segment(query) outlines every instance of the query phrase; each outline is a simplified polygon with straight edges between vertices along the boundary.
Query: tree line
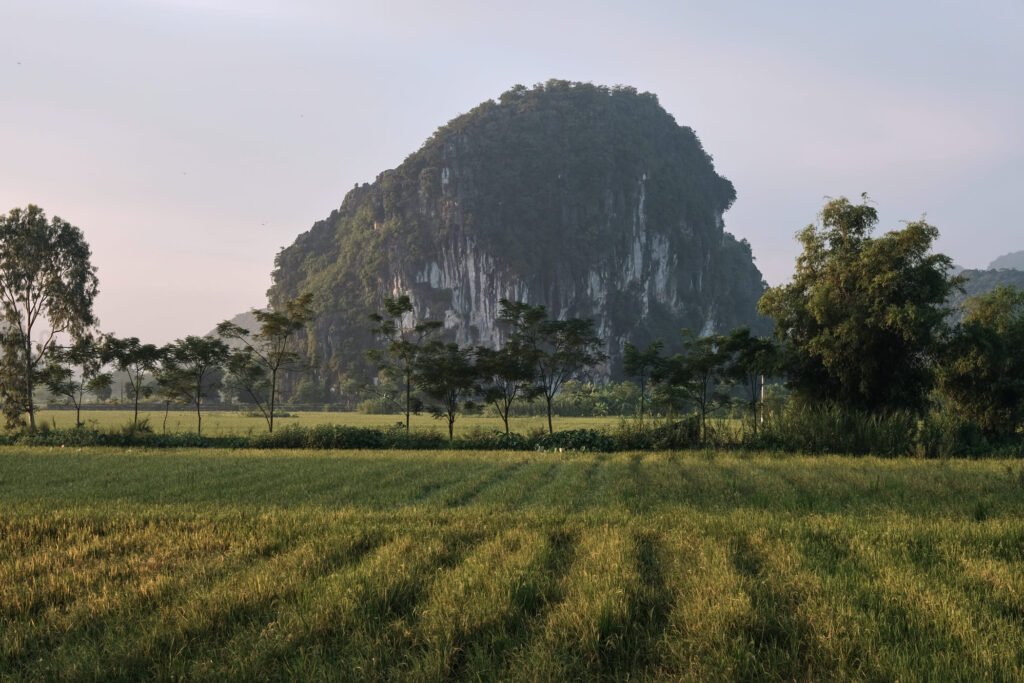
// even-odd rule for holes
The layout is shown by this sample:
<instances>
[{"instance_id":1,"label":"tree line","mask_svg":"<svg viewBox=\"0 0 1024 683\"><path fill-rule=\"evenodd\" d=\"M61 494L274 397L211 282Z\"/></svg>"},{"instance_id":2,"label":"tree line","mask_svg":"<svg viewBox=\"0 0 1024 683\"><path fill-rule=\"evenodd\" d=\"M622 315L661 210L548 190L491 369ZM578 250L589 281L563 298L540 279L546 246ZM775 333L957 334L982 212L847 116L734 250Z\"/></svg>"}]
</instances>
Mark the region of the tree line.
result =
<instances>
[{"instance_id":1,"label":"tree line","mask_svg":"<svg viewBox=\"0 0 1024 683\"><path fill-rule=\"evenodd\" d=\"M642 348L624 345L624 370L639 386L639 422L654 408L662 415L696 414L701 440L707 439L708 416L723 405L743 402L754 432L761 419L765 382L784 382L794 406L823 406L868 414L947 412L957 416L991 438L1007 439L1019 433L1024 415L1024 292L1005 287L969 300L962 322L951 323L947 302L963 286L948 257L931 250L939 231L922 220L874 237L878 213L865 195L859 204L842 197L825 203L818 222L797 233L802 247L792 282L766 290L759 310L775 322L774 338L759 338L742 328L726 334L698 336L684 330L672 355L661 340ZM125 374L134 404L133 426L137 426L139 398L157 396L168 408L173 402L193 406L201 433L203 402L222 386L256 407L272 433L284 374L305 368L296 343L314 317L311 294L302 295L279 308L254 311L258 329L250 330L225 320L212 337L188 336L162 347L98 332L92 307L99 285L88 245L78 228L31 205L0 216L0 402L8 427L37 428L33 389L41 384L74 405L78 424L84 394L109 388L112 368ZM497 321L505 342L497 348L460 346L446 339L440 322L415 320L409 295L390 297L368 323L381 345L369 353L380 371L378 386L401 411L407 431L412 414L426 409L446 421L450 438L459 413L488 405L503 422L506 434L515 404L542 401L551 433L554 401L566 382L583 377L607 358L591 320L551 318L544 307L503 299Z\"/></svg>"}]
</instances>

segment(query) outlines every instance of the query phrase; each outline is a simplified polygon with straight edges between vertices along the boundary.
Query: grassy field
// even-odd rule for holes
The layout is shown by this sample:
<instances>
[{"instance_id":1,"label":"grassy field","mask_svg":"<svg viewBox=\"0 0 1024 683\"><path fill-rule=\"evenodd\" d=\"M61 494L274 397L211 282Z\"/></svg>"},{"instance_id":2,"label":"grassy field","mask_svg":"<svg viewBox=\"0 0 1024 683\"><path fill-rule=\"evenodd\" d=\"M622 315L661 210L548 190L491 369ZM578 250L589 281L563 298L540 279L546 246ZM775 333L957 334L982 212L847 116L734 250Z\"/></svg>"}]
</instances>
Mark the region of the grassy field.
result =
<instances>
[{"instance_id":1,"label":"grassy field","mask_svg":"<svg viewBox=\"0 0 1024 683\"><path fill-rule=\"evenodd\" d=\"M372 415L354 412L294 412L286 417L275 417L275 429L291 425L311 426L321 424L337 424L361 427L386 428L405 421L403 415ZM263 416L254 416L235 411L203 411L203 434L208 436L258 434L268 430ZM82 420L87 426L100 430L118 429L131 423L133 414L130 410L87 410L82 412ZM622 419L618 417L555 417L554 425L555 430L582 429L600 429L617 426ZM483 416L459 416L455 425L456 436L474 429L505 430L499 417ZM194 411L172 411L167 415L167 432L195 432L197 419ZM37 422L59 428L73 428L75 424L75 412L68 410L42 410L37 417ZM447 423L428 414L412 415L411 428L417 431L434 431L447 435ZM510 421L511 430L524 434L537 430L547 431L546 417L517 417ZM150 427L157 433L163 432L164 411L140 411L140 420L146 419Z\"/></svg>"},{"instance_id":2,"label":"grassy field","mask_svg":"<svg viewBox=\"0 0 1024 683\"><path fill-rule=\"evenodd\" d=\"M1024 680L1024 464L1020 461L933 461L672 454L592 454L174 451L146 452L0 448L0 679L379 680Z\"/></svg>"}]
</instances>

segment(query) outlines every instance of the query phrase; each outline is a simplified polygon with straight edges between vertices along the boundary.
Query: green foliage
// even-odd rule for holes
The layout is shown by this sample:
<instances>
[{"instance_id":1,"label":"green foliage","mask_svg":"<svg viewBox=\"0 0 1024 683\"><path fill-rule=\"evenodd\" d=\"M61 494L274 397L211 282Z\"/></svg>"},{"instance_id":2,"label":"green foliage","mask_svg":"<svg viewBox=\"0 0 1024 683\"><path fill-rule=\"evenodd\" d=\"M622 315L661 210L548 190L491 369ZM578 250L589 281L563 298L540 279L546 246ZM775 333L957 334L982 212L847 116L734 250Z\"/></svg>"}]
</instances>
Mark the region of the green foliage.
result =
<instances>
[{"instance_id":1,"label":"green foliage","mask_svg":"<svg viewBox=\"0 0 1024 683\"><path fill-rule=\"evenodd\" d=\"M146 384L146 378L153 375L156 371L164 357L164 351L152 344L142 344L138 338L132 337L122 339L111 336L106 339L107 352L111 357L117 369L126 374L130 387L130 393L133 400L133 424L138 424L138 407L141 398L150 396L153 388Z\"/></svg>"},{"instance_id":2,"label":"green foliage","mask_svg":"<svg viewBox=\"0 0 1024 683\"><path fill-rule=\"evenodd\" d=\"M82 427L80 415L85 393L111 387L111 374L102 371L111 357L105 342L88 333L83 335L67 347L54 347L50 355L49 362L43 373L43 379L48 389L55 395L67 398L75 406L76 416L76 427Z\"/></svg>"},{"instance_id":3,"label":"green foliage","mask_svg":"<svg viewBox=\"0 0 1024 683\"><path fill-rule=\"evenodd\" d=\"M565 383L607 359L602 350L603 342L595 333L593 321L580 319L554 320L550 319L544 306L510 301L502 299L499 319L509 330L509 344L518 358L533 368L533 379L536 394L544 397L547 410L549 433L554 432L552 420L554 398Z\"/></svg>"},{"instance_id":4,"label":"green foliage","mask_svg":"<svg viewBox=\"0 0 1024 683\"><path fill-rule=\"evenodd\" d=\"M269 432L273 432L279 381L283 373L299 366L300 356L293 348L296 335L304 330L314 316L311 294L307 293L283 303L282 310L265 309L252 311L259 326L259 330L251 331L229 321L224 321L217 325L217 335L240 346L231 352L227 365L228 372L236 388L241 390L246 398L256 405L266 420Z\"/></svg>"},{"instance_id":5,"label":"green foliage","mask_svg":"<svg viewBox=\"0 0 1024 683\"><path fill-rule=\"evenodd\" d=\"M939 387L951 403L950 411L977 423L985 434L996 439L1011 437L1024 426L1024 290L1000 287L990 292L967 301L966 317L950 337L939 370Z\"/></svg>"},{"instance_id":6,"label":"green foliage","mask_svg":"<svg viewBox=\"0 0 1024 683\"><path fill-rule=\"evenodd\" d=\"M787 375L790 387L808 403L835 402L851 410L878 411L904 410L923 411L933 380L933 363L945 325L945 303L960 281L948 274L953 266L948 257L930 252L939 231L923 221L910 222L902 229L871 238L878 214L864 195L862 203L854 206L845 197L827 202L821 213L821 226L810 225L797 235L803 247L792 283L767 290L760 304L761 311L775 319L777 335L790 352Z\"/></svg>"},{"instance_id":7,"label":"green foliage","mask_svg":"<svg viewBox=\"0 0 1024 683\"><path fill-rule=\"evenodd\" d=\"M476 393L477 372L473 362L472 350L463 348L454 343L443 343L435 341L426 345L416 358L413 378L418 388L434 403L431 410L435 417L447 420L449 440L453 439L454 424L457 416L462 408L471 406L470 398Z\"/></svg>"},{"instance_id":8,"label":"green foliage","mask_svg":"<svg viewBox=\"0 0 1024 683\"><path fill-rule=\"evenodd\" d=\"M503 422L506 434L510 434L509 419L513 404L518 397L531 402L537 395L537 388L533 382L534 370L532 353L530 349L521 348L513 338L503 347L497 350L479 346L474 351L474 360L479 387L480 396L484 403L491 406Z\"/></svg>"},{"instance_id":9,"label":"green foliage","mask_svg":"<svg viewBox=\"0 0 1024 683\"><path fill-rule=\"evenodd\" d=\"M623 353L623 364L626 375L638 379L640 393L639 420L643 423L647 393L647 386L652 374L658 367L661 361L661 352L664 344L659 340L651 343L642 351L628 341L624 346Z\"/></svg>"},{"instance_id":10,"label":"green foliage","mask_svg":"<svg viewBox=\"0 0 1024 683\"><path fill-rule=\"evenodd\" d=\"M592 451L605 452L617 450L615 441L611 437L596 430L588 430L584 429L553 432L540 436L535 442L536 450L553 451Z\"/></svg>"},{"instance_id":11,"label":"green foliage","mask_svg":"<svg viewBox=\"0 0 1024 683\"><path fill-rule=\"evenodd\" d=\"M730 398L720 389L730 360L725 337L718 335L698 337L688 330L683 330L683 349L681 353L662 360L656 365L652 378L657 384L659 403L673 411L685 408L689 405L695 405L698 412L702 441L706 441L708 436L707 417L713 410L726 404Z\"/></svg>"},{"instance_id":12,"label":"green foliage","mask_svg":"<svg viewBox=\"0 0 1024 683\"><path fill-rule=\"evenodd\" d=\"M812 406L800 404L792 404L784 410L769 414L761 428L750 442L756 447L802 453L869 455L892 457L915 455L918 451L918 431L919 415L910 411L898 411L886 413L856 411L833 405Z\"/></svg>"},{"instance_id":13,"label":"green foliage","mask_svg":"<svg viewBox=\"0 0 1024 683\"><path fill-rule=\"evenodd\" d=\"M386 379L400 384L404 393L402 402L405 418L405 429L409 432L411 414L420 410L420 404L413 392L420 366L421 357L428 349L435 350L436 338L442 327L441 322L427 320L416 322L412 319L413 308L410 296L403 294L396 298L385 298L384 303L385 315L374 313L369 316L374 325L373 334L384 343L384 349L371 349L366 355L376 363Z\"/></svg>"},{"instance_id":14,"label":"green foliage","mask_svg":"<svg viewBox=\"0 0 1024 683\"><path fill-rule=\"evenodd\" d=\"M16 208L0 217L0 326L5 327L0 364L4 364L3 380L21 385L2 392L9 424L20 409L28 413L30 430L36 429L33 391L59 335L64 332L77 339L94 323L93 303L99 286L89 248L80 229L55 216L48 221L43 210L33 204L24 209Z\"/></svg>"},{"instance_id":15,"label":"green foliage","mask_svg":"<svg viewBox=\"0 0 1024 683\"><path fill-rule=\"evenodd\" d=\"M230 350L224 342L219 339L194 336L188 336L172 343L165 349L163 362L158 380L169 400L177 400L195 406L197 418L197 436L202 434L202 406L205 399L215 397L222 382L222 368L230 356Z\"/></svg>"},{"instance_id":16,"label":"green foliage","mask_svg":"<svg viewBox=\"0 0 1024 683\"><path fill-rule=\"evenodd\" d=\"M744 401L750 413L752 430L756 433L758 428L764 384L766 380L776 376L782 370L782 358L780 349L769 339L752 336L750 329L745 327L734 330L724 338L723 347L727 357L723 371L723 377L728 383L741 389Z\"/></svg>"}]
</instances>

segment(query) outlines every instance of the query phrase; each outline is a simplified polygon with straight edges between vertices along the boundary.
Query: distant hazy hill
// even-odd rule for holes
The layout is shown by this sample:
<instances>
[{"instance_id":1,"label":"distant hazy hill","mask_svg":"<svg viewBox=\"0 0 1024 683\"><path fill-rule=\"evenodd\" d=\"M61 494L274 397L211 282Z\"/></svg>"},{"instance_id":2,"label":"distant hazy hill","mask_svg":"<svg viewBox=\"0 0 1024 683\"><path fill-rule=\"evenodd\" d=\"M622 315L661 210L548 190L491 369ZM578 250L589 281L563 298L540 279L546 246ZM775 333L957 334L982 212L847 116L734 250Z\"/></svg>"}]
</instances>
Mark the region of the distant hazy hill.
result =
<instances>
[{"instance_id":1,"label":"distant hazy hill","mask_svg":"<svg viewBox=\"0 0 1024 683\"><path fill-rule=\"evenodd\" d=\"M683 327L710 333L748 324L765 332L769 324L755 313L764 286L749 245L723 230L723 214L736 197L732 184L718 173L693 130L678 124L653 95L630 88L552 81L534 88L518 86L443 126L400 166L349 192L340 208L277 255L271 299L277 304L309 290L319 311L307 349L328 386L345 375L367 370L364 351L371 343L366 314L380 310L383 297L409 292L417 319L442 320L450 335L463 344L497 344L503 332L494 324L502 297L545 306L553 316L592 318L611 358L609 370L616 373L626 341L641 345L659 337L672 344Z\"/></svg>"},{"instance_id":2,"label":"distant hazy hill","mask_svg":"<svg viewBox=\"0 0 1024 683\"><path fill-rule=\"evenodd\" d=\"M950 300L954 307L953 318L958 320L962 317L962 313L959 309L968 298L989 292L1002 285L1006 285L1024 289L1024 270L1002 269L1000 270L963 270L959 274L966 278L963 294L957 294Z\"/></svg>"},{"instance_id":3,"label":"distant hazy hill","mask_svg":"<svg viewBox=\"0 0 1024 683\"><path fill-rule=\"evenodd\" d=\"M1024 271L1024 251L1019 251L1007 254L997 258L989 265L989 269L995 270L1002 269L1014 269Z\"/></svg>"},{"instance_id":4,"label":"distant hazy hill","mask_svg":"<svg viewBox=\"0 0 1024 683\"><path fill-rule=\"evenodd\" d=\"M251 332L256 332L258 329L258 321L250 310L239 314L230 319L231 322ZM230 347L241 347L242 343L235 340L226 340ZM205 336L216 336L216 328L207 333Z\"/></svg>"}]
</instances>

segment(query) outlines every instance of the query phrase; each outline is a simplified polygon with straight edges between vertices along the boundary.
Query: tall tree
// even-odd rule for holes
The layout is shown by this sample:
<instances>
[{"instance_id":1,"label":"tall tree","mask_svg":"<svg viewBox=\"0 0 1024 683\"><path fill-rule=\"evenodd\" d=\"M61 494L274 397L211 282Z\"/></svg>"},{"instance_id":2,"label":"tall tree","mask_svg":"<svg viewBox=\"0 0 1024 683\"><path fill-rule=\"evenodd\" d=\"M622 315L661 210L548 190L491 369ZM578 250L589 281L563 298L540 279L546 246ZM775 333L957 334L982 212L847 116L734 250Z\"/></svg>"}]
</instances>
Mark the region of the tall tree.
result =
<instances>
[{"instance_id":1,"label":"tall tree","mask_svg":"<svg viewBox=\"0 0 1024 683\"><path fill-rule=\"evenodd\" d=\"M965 321L952 333L939 368L939 385L941 392L954 403L957 413L976 422L986 434L999 438L1012 435L1024 425L1024 290L1007 287L1001 287L988 293L968 300Z\"/></svg>"},{"instance_id":2,"label":"tall tree","mask_svg":"<svg viewBox=\"0 0 1024 683\"><path fill-rule=\"evenodd\" d=\"M760 301L760 311L776 320L776 333L789 352L788 382L797 395L810 402L831 402L845 407L875 412L899 409L922 410L933 381L933 362L945 328L946 302L960 280L951 275L952 263L948 257L930 252L939 231L922 220L905 224L904 228L872 238L878 214L865 195L857 206L845 198L829 201L822 210L820 226L810 225L797 235L803 247L792 283L769 289Z\"/></svg>"},{"instance_id":3,"label":"tall tree","mask_svg":"<svg viewBox=\"0 0 1024 683\"><path fill-rule=\"evenodd\" d=\"M454 423L460 408L469 403L468 399L475 393L476 370L474 366L471 351L460 347L454 343L445 344L437 341L426 345L417 357L414 378L417 386L430 398L436 402L432 410L435 417L446 419L449 433L449 440L453 439Z\"/></svg>"},{"instance_id":4,"label":"tall tree","mask_svg":"<svg viewBox=\"0 0 1024 683\"><path fill-rule=\"evenodd\" d=\"M139 339L134 337L122 338L110 337L107 343L109 351L118 370L126 373L133 400L133 429L138 426L138 415L140 398L147 396L151 393L151 387L146 384L147 376L152 376L158 368L163 356L162 350L153 344L142 344Z\"/></svg>"},{"instance_id":5,"label":"tall tree","mask_svg":"<svg viewBox=\"0 0 1024 683\"><path fill-rule=\"evenodd\" d=\"M652 371L656 370L662 361L661 352L664 344L659 340L651 343L643 350L628 342L624 345L623 354L624 370L628 375L638 378L640 394L639 421L643 425L647 387Z\"/></svg>"},{"instance_id":6,"label":"tall tree","mask_svg":"<svg viewBox=\"0 0 1024 683\"><path fill-rule=\"evenodd\" d=\"M700 423L700 438L702 444L707 442L707 416L728 399L719 389L725 370L727 359L724 337L717 335L698 337L688 330L683 330L683 351L667 359L658 365L651 379L662 385L667 395L674 401L682 400L696 406Z\"/></svg>"},{"instance_id":7,"label":"tall tree","mask_svg":"<svg viewBox=\"0 0 1024 683\"><path fill-rule=\"evenodd\" d=\"M223 338L234 341L242 346L232 354L228 367L232 375L262 413L267 423L269 432L273 432L276 401L281 373L298 365L301 357L292 348L295 337L313 319L312 294L306 293L285 303L283 312L269 309L252 311L260 327L255 333L228 320L217 325L217 334Z\"/></svg>"},{"instance_id":8,"label":"tall tree","mask_svg":"<svg viewBox=\"0 0 1024 683\"><path fill-rule=\"evenodd\" d=\"M530 401L536 396L532 358L524 349L520 349L514 344L508 344L497 350L478 346L475 353L475 366L481 383L480 390L483 401L492 406L503 422L506 435L510 432L509 422L511 406L518 397Z\"/></svg>"},{"instance_id":9,"label":"tall tree","mask_svg":"<svg viewBox=\"0 0 1024 683\"><path fill-rule=\"evenodd\" d=\"M91 252L80 230L57 216L47 221L45 213L38 206L30 205L24 209L16 208L0 218L0 314L6 327L5 336L10 342L2 358L3 363L17 366L18 372L6 373L12 380L16 374L22 387L14 392L24 403L24 410L28 413L30 430L35 430L35 408L32 395L39 374L60 333L78 337L94 324L93 304L98 288L98 280L91 262ZM38 341L32 341L42 331Z\"/></svg>"},{"instance_id":10,"label":"tall tree","mask_svg":"<svg viewBox=\"0 0 1024 683\"><path fill-rule=\"evenodd\" d=\"M545 398L549 434L553 432L553 399L567 380L579 376L586 370L604 361L607 357L602 350L602 340L595 334L593 321L580 319L549 320L545 306L532 306L525 303L502 300L499 321L510 329L509 342L528 353L534 365L534 380L537 393Z\"/></svg>"},{"instance_id":11,"label":"tall tree","mask_svg":"<svg viewBox=\"0 0 1024 683\"><path fill-rule=\"evenodd\" d=\"M81 409L86 392L95 392L110 386L112 379L110 373L102 371L111 358L104 342L91 334L84 334L67 347L55 346L52 351L43 375L46 386L53 394L67 398L75 408L76 416L76 428L81 427Z\"/></svg>"},{"instance_id":12,"label":"tall tree","mask_svg":"<svg viewBox=\"0 0 1024 683\"><path fill-rule=\"evenodd\" d=\"M752 428L755 434L758 430L759 412L765 379L775 374L780 364L780 355L778 349L771 339L757 337L752 335L749 328L741 327L730 333L724 340L724 348L726 359L723 374L724 379L732 384L741 388L752 420Z\"/></svg>"},{"instance_id":13,"label":"tall tree","mask_svg":"<svg viewBox=\"0 0 1024 683\"><path fill-rule=\"evenodd\" d=\"M410 417L413 410L413 390L418 358L424 350L435 338L442 327L441 322L431 321L412 322L413 307L409 295L402 295L396 298L386 298L384 302L384 314L372 314L370 318L375 324L372 331L384 344L384 348L371 351L369 355L389 377L401 383L404 390L404 411L406 433L410 428Z\"/></svg>"},{"instance_id":14,"label":"tall tree","mask_svg":"<svg viewBox=\"0 0 1024 683\"><path fill-rule=\"evenodd\" d=\"M193 336L188 336L172 343L165 351L165 357L161 373L161 383L165 386L168 397L177 397L195 407L197 419L197 434L201 435L202 423L202 407L204 400L217 391L220 383L219 373L230 354L229 348L221 339Z\"/></svg>"}]
</instances>

